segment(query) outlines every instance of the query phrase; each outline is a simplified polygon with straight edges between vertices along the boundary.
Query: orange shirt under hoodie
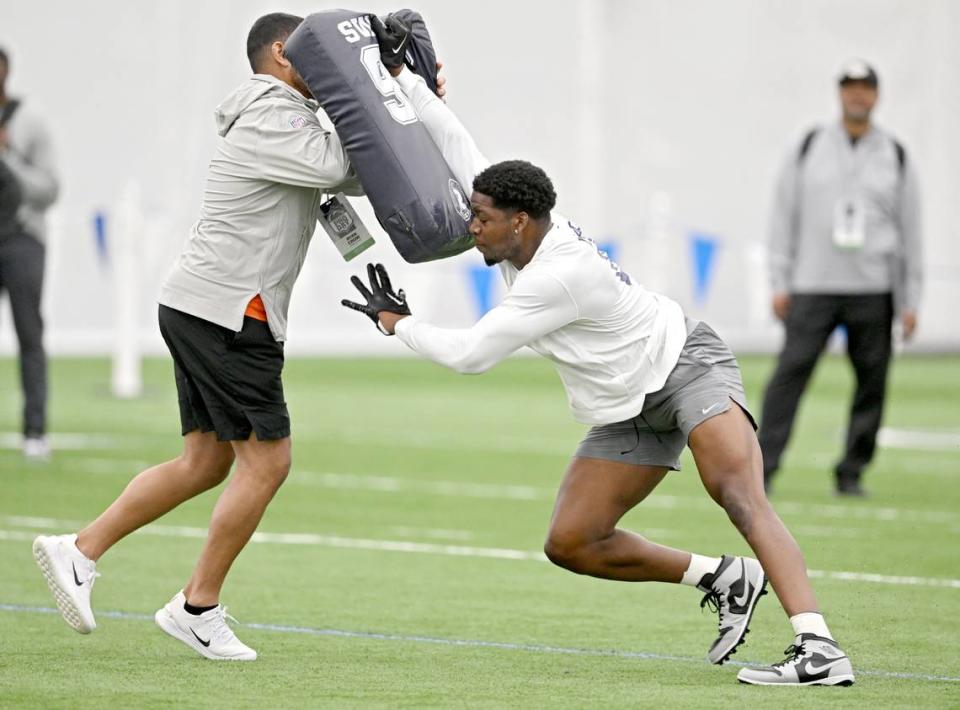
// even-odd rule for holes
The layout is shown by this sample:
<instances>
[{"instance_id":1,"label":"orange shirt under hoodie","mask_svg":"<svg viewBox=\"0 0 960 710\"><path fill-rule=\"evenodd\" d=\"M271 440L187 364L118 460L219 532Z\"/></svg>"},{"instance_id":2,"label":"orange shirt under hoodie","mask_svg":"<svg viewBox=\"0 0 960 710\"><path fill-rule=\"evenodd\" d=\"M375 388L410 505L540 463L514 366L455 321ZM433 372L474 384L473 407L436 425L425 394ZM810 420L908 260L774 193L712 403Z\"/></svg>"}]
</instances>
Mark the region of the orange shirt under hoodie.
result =
<instances>
[{"instance_id":1,"label":"orange shirt under hoodie","mask_svg":"<svg viewBox=\"0 0 960 710\"><path fill-rule=\"evenodd\" d=\"M263 322L267 322L267 317L264 304L259 294L257 294L248 304L244 313L244 315Z\"/></svg>"}]
</instances>

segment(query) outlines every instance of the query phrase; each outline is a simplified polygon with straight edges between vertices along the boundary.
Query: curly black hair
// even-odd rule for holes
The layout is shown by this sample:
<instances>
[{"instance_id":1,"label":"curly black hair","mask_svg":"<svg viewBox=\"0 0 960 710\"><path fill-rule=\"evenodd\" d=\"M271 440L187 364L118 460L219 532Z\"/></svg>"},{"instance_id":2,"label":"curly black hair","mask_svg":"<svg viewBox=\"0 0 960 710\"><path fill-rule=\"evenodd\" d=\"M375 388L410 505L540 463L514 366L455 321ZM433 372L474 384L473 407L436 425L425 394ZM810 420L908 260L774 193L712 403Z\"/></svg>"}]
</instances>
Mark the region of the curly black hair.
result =
<instances>
[{"instance_id":1,"label":"curly black hair","mask_svg":"<svg viewBox=\"0 0 960 710\"><path fill-rule=\"evenodd\" d=\"M490 197L498 209L508 208L525 212L535 219L547 217L556 202L556 194L552 182L542 169L526 161L520 160L508 160L490 166L475 177L473 184L474 191Z\"/></svg>"}]
</instances>

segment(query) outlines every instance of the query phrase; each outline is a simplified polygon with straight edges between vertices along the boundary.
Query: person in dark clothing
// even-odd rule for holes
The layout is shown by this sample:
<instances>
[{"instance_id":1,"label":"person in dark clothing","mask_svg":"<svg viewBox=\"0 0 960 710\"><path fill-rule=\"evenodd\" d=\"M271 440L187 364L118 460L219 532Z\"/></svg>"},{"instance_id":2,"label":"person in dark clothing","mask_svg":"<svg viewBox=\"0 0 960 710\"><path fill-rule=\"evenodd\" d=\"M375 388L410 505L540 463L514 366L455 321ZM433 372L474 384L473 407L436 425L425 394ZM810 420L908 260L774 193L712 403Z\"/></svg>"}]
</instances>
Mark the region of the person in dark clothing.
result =
<instances>
[{"instance_id":1,"label":"person in dark clothing","mask_svg":"<svg viewBox=\"0 0 960 710\"><path fill-rule=\"evenodd\" d=\"M47 363L43 343L43 321L40 310L45 258L45 212L56 200L59 187L55 171L50 137L42 118L22 101L9 96L6 90L9 62L8 55L0 49L0 292L8 295L19 346L21 383L24 395L23 428L23 452L29 459L49 458L50 448L46 437Z\"/></svg>"},{"instance_id":2,"label":"person in dark clothing","mask_svg":"<svg viewBox=\"0 0 960 710\"><path fill-rule=\"evenodd\" d=\"M798 146L791 149L777 185L770 236L770 258L774 314L785 323L786 339L764 399L759 435L767 488L780 465L782 454L789 438L798 402L832 331L839 326L845 327L848 352L857 380L843 456L835 468L836 494L862 496L861 476L873 457L882 416L895 316L900 320L905 340L915 331L922 281L919 192L913 162L900 142L870 121L878 96L878 78L874 69L860 59L846 63L838 79L843 120L809 131Z\"/></svg>"}]
</instances>

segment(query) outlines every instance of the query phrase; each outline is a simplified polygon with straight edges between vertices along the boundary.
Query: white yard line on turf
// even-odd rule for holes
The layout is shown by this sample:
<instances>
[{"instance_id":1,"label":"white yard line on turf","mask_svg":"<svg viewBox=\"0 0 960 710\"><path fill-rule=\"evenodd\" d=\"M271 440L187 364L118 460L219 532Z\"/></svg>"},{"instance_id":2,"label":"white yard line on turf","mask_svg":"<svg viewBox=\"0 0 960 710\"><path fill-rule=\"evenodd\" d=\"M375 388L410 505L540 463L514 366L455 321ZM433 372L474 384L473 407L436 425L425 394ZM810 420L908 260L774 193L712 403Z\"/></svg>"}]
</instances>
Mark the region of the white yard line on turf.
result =
<instances>
[{"instance_id":1,"label":"white yard line on turf","mask_svg":"<svg viewBox=\"0 0 960 710\"><path fill-rule=\"evenodd\" d=\"M361 490L389 493L409 493L456 497L481 498L515 500L551 500L555 494L551 489L526 485L478 483L463 481L429 481L381 475L361 475L346 473L316 472L294 469L288 480L300 484L332 489Z\"/></svg>"},{"instance_id":2,"label":"white yard line on turf","mask_svg":"<svg viewBox=\"0 0 960 710\"><path fill-rule=\"evenodd\" d=\"M379 447L425 449L434 450L451 450L461 452L494 452L498 453L548 455L566 457L571 456L577 444L576 433L571 436L549 440L522 435L499 434L493 439L478 440L465 437L462 432L454 433L419 431L404 431L402 436L393 436L385 431L377 433L376 442L372 443L369 436L355 429L343 430L323 430L298 432L297 437L314 442L331 442L368 447L372 445Z\"/></svg>"},{"instance_id":3,"label":"white yard line on turf","mask_svg":"<svg viewBox=\"0 0 960 710\"><path fill-rule=\"evenodd\" d=\"M363 475L333 472L322 472L294 469L287 481L287 485L311 486L330 489L360 490L392 494L408 493L412 494L499 500L534 501L550 501L555 497L556 489L528 485L484 483L464 481L432 481L382 475ZM863 520L912 524L916 523L960 525L960 513L951 511L915 510L890 507L872 507L858 502L849 505L831 504L808 504L773 500L774 506L781 514L849 520ZM99 474L134 474L147 463L131 459L112 460L108 459L78 457L72 465L77 471ZM716 506L707 497L679 496L655 493L641 504L644 508L706 510L715 510Z\"/></svg>"},{"instance_id":4,"label":"white yard line on turf","mask_svg":"<svg viewBox=\"0 0 960 710\"><path fill-rule=\"evenodd\" d=\"M882 448L889 448L934 451L960 453L960 431L917 430L883 427L879 430L877 443Z\"/></svg>"},{"instance_id":5,"label":"white yard line on turf","mask_svg":"<svg viewBox=\"0 0 960 710\"><path fill-rule=\"evenodd\" d=\"M708 664L703 658L611 649L597 649L536 644L435 637L430 636L356 631L337 629L326 629L289 625L257 623L239 623L238 626L268 632L366 640L430 644L460 647L597 657L611 657L635 660L649 660L688 663L702 665ZM925 674L857 669L857 674L879 677L930 682L960 682L960 677ZM56 608L9 604L0 604L0 611L25 614L60 614ZM153 621L153 615L118 611L97 611L97 617L138 621ZM757 662L731 661L726 664L733 666L755 666L763 664Z\"/></svg>"},{"instance_id":6,"label":"white yard line on turf","mask_svg":"<svg viewBox=\"0 0 960 710\"><path fill-rule=\"evenodd\" d=\"M48 440L54 451L63 450L112 449L120 448L130 443L125 441L125 437L111 434L93 433L52 432L48 436ZM23 438L22 434L14 432L0 432L0 449L10 449L19 450L22 446Z\"/></svg>"},{"instance_id":7,"label":"white yard line on turf","mask_svg":"<svg viewBox=\"0 0 960 710\"><path fill-rule=\"evenodd\" d=\"M495 452L499 453L567 456L572 453L572 439L565 438L546 443L541 439L534 441L524 436L499 436L496 441L485 441L482 445L463 440L457 435L423 432L413 434L405 432L403 438L385 439L386 433L377 439L382 446L422 449ZM885 427L878 432L878 444L880 448L953 453L960 454L960 431L948 430L920 430ZM129 436L119 436L114 433L86 433L54 432L49 435L54 450L114 449L128 447L132 444ZM351 445L370 446L369 438L352 431L332 431L298 432L297 439L313 441L334 441ZM19 449L22 444L22 434L15 432L0 432L0 449ZM170 435L170 429L153 431L138 431L139 439ZM943 471L914 470L909 473L929 473L933 475L952 475L956 470L951 468Z\"/></svg>"},{"instance_id":8,"label":"white yard line on turf","mask_svg":"<svg viewBox=\"0 0 960 710\"><path fill-rule=\"evenodd\" d=\"M459 451L494 451L500 453L568 456L573 452L573 439L558 439L545 444L542 439L533 440L525 436L499 436L496 441L486 441L479 445L461 439L458 435L425 432L415 433L405 432L403 437L392 440L380 436L377 441L386 446L422 449L453 449ZM942 430L918 430L883 427L878 434L878 444L881 448L949 452L960 454L960 431ZM113 449L131 446L130 436L107 433L52 432L49 437L53 450ZM298 439L314 441L331 440L353 445L371 446L367 435L351 431L334 431L298 432ZM20 449L22 445L22 434L15 432L0 432L0 449ZM141 431L136 434L139 438L170 435L171 429L166 428L156 431Z\"/></svg>"},{"instance_id":9,"label":"white yard line on turf","mask_svg":"<svg viewBox=\"0 0 960 710\"><path fill-rule=\"evenodd\" d=\"M874 535L874 530L864 527L860 528L840 527L833 525L826 526L820 525L806 525L791 523L788 530L794 535L822 539L828 534L831 539L839 537L851 539L870 537Z\"/></svg>"},{"instance_id":10,"label":"white yard line on turf","mask_svg":"<svg viewBox=\"0 0 960 710\"><path fill-rule=\"evenodd\" d=\"M429 528L422 528L410 526L392 526L387 529L394 535L402 537L426 537L432 539L465 541L469 541L475 537L474 533L468 530Z\"/></svg>"},{"instance_id":11,"label":"white yard line on turf","mask_svg":"<svg viewBox=\"0 0 960 710\"><path fill-rule=\"evenodd\" d=\"M553 500L556 492L551 488L526 485L494 484L459 481L429 481L381 475L361 475L345 473L321 472L294 469L286 484L318 486L324 488L354 490L365 490L388 493L408 493L444 496L525 501L536 500ZM873 507L861 504L842 505L836 504L805 504L773 500L774 505L780 513L831 518L869 520L873 521L941 524L960 523L960 513L949 511L914 510L888 507ZM715 504L706 497L678 496L654 493L640 505L645 508L715 510Z\"/></svg>"},{"instance_id":12,"label":"white yard line on turf","mask_svg":"<svg viewBox=\"0 0 960 710\"><path fill-rule=\"evenodd\" d=\"M499 453L568 456L572 454L576 442L571 438L537 439L520 435L500 435L493 441L478 442L463 439L460 434L440 432L412 432L404 431L403 436L390 438L389 433L381 432L377 438L377 445L398 448L431 449L495 452ZM960 431L950 430L916 430L885 427L879 431L878 445L883 448L892 448L960 453ZM351 445L371 446L369 437L355 430L331 430L298 431L298 438L313 441L335 441Z\"/></svg>"},{"instance_id":13,"label":"white yard line on turf","mask_svg":"<svg viewBox=\"0 0 960 710\"><path fill-rule=\"evenodd\" d=\"M546 562L546 558L542 551L529 551L512 549L416 542L412 541L371 539L309 533L281 533L256 531L251 538L251 542L257 544L301 545L343 549L429 554L447 556ZM808 570L811 577L833 581L873 583L906 586L960 589L960 579L878 574L865 572ZM138 530L134 534L170 537L203 539L208 535L205 528L182 526L171 526L152 524ZM15 520L32 521L27 527L35 529L69 530L77 527L65 521L8 517L0 517L9 524L16 525ZM0 540L25 540L33 538L33 533L16 530L0 530ZM45 523L61 523L49 526Z\"/></svg>"},{"instance_id":14,"label":"white yard line on turf","mask_svg":"<svg viewBox=\"0 0 960 710\"><path fill-rule=\"evenodd\" d=\"M136 459L77 456L72 458L68 468L83 473L114 475L112 474L125 475L131 478L152 465L149 461Z\"/></svg>"},{"instance_id":15,"label":"white yard line on turf","mask_svg":"<svg viewBox=\"0 0 960 710\"><path fill-rule=\"evenodd\" d=\"M32 541L37 536L37 532L4 530L0 530L0 541L24 541L22 542Z\"/></svg>"}]
</instances>

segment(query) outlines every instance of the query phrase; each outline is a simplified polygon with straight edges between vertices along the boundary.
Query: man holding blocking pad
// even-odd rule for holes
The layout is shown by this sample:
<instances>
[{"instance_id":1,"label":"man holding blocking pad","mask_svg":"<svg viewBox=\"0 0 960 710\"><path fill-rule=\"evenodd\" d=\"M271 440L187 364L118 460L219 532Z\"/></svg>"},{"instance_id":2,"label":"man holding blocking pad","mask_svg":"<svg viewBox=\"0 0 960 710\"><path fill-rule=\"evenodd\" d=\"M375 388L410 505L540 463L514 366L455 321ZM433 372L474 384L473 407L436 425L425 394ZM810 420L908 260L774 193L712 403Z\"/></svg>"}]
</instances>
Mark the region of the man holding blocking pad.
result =
<instances>
[{"instance_id":1,"label":"man holding blocking pad","mask_svg":"<svg viewBox=\"0 0 960 710\"><path fill-rule=\"evenodd\" d=\"M322 127L316 115L318 104L284 52L285 42L303 18L274 12L255 21L247 40L247 53L254 75L226 97L215 112L219 141L209 168L201 214L181 255L162 287L159 299L159 327L173 358L183 436L183 453L140 473L99 517L76 534L37 537L32 552L68 625L85 635L97 628L90 602L98 558L121 539L193 497L224 482L235 463L235 471L215 505L206 540L191 577L155 615L157 625L207 659L254 660L258 653L240 641L227 624L226 609L220 605L220 591L230 567L254 532L266 508L287 475L291 459L290 423L281 379L290 295L319 218L347 258L364 247L369 237L344 199L321 204L323 193L361 194L340 138ZM389 37L394 45L405 38L401 28ZM384 34L386 28L368 18L367 25ZM443 95L442 80L437 81L437 93ZM405 71L401 62L390 73Z\"/></svg>"}]
</instances>

